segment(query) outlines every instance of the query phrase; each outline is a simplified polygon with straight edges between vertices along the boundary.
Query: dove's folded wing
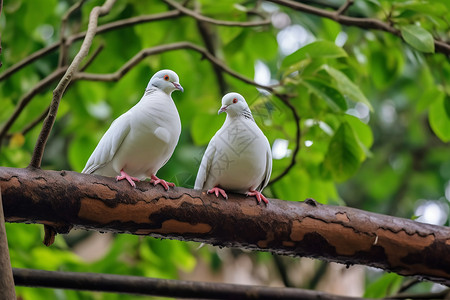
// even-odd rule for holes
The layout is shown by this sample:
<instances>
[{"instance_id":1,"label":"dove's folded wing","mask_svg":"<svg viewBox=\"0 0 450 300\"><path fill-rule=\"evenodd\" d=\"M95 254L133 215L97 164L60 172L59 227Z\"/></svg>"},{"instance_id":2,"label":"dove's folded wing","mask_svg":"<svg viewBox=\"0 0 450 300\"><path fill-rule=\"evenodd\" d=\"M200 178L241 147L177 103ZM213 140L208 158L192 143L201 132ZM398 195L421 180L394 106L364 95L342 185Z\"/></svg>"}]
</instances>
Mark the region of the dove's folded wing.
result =
<instances>
[{"instance_id":1,"label":"dove's folded wing","mask_svg":"<svg viewBox=\"0 0 450 300\"><path fill-rule=\"evenodd\" d=\"M203 189L206 181L209 175L212 163L212 161L216 151L216 149L214 141L214 137L213 137L207 147L202 159L196 179L194 187L194 189Z\"/></svg>"},{"instance_id":2,"label":"dove's folded wing","mask_svg":"<svg viewBox=\"0 0 450 300\"><path fill-rule=\"evenodd\" d=\"M130 131L130 113L128 112L119 117L114 121L101 139L94 151L87 162L85 167L82 172L83 173L91 174L103 166L111 161L118 150L122 144L122 143Z\"/></svg>"},{"instance_id":3,"label":"dove's folded wing","mask_svg":"<svg viewBox=\"0 0 450 300\"><path fill-rule=\"evenodd\" d=\"M261 184L257 189L257 190L262 191L268 184L270 180L272 169L272 155L271 151L270 144L268 144L268 148L266 150L266 168L263 182Z\"/></svg>"}]
</instances>

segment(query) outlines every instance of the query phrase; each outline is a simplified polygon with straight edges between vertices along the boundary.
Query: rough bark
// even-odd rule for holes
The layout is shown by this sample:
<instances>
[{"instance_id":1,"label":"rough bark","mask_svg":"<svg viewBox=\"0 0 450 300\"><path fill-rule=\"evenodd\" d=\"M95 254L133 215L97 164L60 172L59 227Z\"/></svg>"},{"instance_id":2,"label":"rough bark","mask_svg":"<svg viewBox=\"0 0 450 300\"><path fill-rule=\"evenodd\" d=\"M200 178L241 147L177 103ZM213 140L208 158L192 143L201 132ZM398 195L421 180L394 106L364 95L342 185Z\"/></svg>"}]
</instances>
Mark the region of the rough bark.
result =
<instances>
[{"instance_id":1,"label":"rough bark","mask_svg":"<svg viewBox=\"0 0 450 300\"><path fill-rule=\"evenodd\" d=\"M0 189L0 292L0 300L11 300L16 299L14 285L13 275L10 260L8 245L6 234L5 226L5 222L2 203L1 188Z\"/></svg>"},{"instance_id":2,"label":"rough bark","mask_svg":"<svg viewBox=\"0 0 450 300\"><path fill-rule=\"evenodd\" d=\"M450 285L450 228L419 223L411 220L372 213L352 208L322 205L311 199L301 202L293 202L271 199L268 206L257 204L255 199L233 194L226 200L198 191L182 188L175 188L165 192L161 186L155 187L147 182L139 182L136 188L131 188L127 182L115 182L114 178L83 174L67 171L48 171L33 169L0 168L0 178L6 221L13 222L39 223L53 226L60 233L67 232L73 227L103 231L124 232L133 234L203 242L219 246L244 248L288 255L313 257L349 265L360 264L376 267L405 275L412 275Z\"/></svg>"}]
</instances>

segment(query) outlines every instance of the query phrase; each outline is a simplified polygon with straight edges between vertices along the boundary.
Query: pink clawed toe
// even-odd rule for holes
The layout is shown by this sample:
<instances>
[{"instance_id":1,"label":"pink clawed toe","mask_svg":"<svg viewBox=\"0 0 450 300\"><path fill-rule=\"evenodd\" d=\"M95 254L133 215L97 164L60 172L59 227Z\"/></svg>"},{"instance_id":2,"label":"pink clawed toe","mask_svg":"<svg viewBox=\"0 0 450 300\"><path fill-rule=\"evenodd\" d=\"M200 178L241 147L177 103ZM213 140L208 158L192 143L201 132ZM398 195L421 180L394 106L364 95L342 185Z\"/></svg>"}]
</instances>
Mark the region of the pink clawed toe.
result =
<instances>
[{"instance_id":1,"label":"pink clawed toe","mask_svg":"<svg viewBox=\"0 0 450 300\"><path fill-rule=\"evenodd\" d=\"M252 192L252 190L246 193L247 196L255 196L258 202L258 205L262 201L267 204L268 204L269 201L267 199L262 193L254 190Z\"/></svg>"},{"instance_id":2,"label":"pink clawed toe","mask_svg":"<svg viewBox=\"0 0 450 300\"><path fill-rule=\"evenodd\" d=\"M151 175L151 178L150 183L152 183L155 187L157 184L161 184L167 192L169 189L169 187L174 187L175 185L174 183L165 181L166 180L161 179L154 175Z\"/></svg>"},{"instance_id":3,"label":"pink clawed toe","mask_svg":"<svg viewBox=\"0 0 450 300\"><path fill-rule=\"evenodd\" d=\"M228 197L225 191L217 186L207 191L207 194L213 193L215 194L218 199L219 197L219 193L224 197L222 198L228 199Z\"/></svg>"},{"instance_id":4,"label":"pink clawed toe","mask_svg":"<svg viewBox=\"0 0 450 300\"><path fill-rule=\"evenodd\" d=\"M130 176L125 172L122 170L120 171L121 175L116 176L116 181L119 181L125 179L129 182L132 187L136 187L135 181L137 182L141 181L138 178Z\"/></svg>"}]
</instances>

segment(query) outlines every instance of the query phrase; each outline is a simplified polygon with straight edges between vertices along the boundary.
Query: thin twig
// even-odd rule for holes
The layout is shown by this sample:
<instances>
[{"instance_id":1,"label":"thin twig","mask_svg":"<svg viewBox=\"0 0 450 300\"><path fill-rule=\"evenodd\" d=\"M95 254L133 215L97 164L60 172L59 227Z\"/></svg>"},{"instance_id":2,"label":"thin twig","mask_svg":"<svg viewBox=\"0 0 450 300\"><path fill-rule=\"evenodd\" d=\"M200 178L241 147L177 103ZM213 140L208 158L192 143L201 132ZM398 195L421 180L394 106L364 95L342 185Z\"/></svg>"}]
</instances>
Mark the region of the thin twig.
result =
<instances>
[{"instance_id":1,"label":"thin twig","mask_svg":"<svg viewBox=\"0 0 450 300\"><path fill-rule=\"evenodd\" d=\"M201 54L205 58L215 65L221 68L221 70L238 79L246 83L274 93L274 87L260 84L236 72L226 65L225 63L214 56L205 49L199 46L189 42L176 42L176 43L161 45L144 49L139 52L132 58L125 63L120 69L113 73L107 74L96 74L80 72L75 74L74 79L79 80L104 81L116 81L123 77L126 73L146 57L164 52L185 49L193 50Z\"/></svg>"},{"instance_id":2,"label":"thin twig","mask_svg":"<svg viewBox=\"0 0 450 300\"><path fill-rule=\"evenodd\" d=\"M20 269L14 268L13 272L16 285L25 286L55 288L122 293L161 296L180 298L211 299L298 299L311 300L320 299L327 300L362 299L353 297L333 295L322 292L303 289L257 286L234 284L202 282L162 279L131 276L74 272L48 271L26 269Z\"/></svg>"},{"instance_id":3,"label":"thin twig","mask_svg":"<svg viewBox=\"0 0 450 300\"><path fill-rule=\"evenodd\" d=\"M207 22L213 24L223 26L249 27L268 25L272 23L270 19L263 20L261 21L245 22L234 21L218 20L207 17L196 12L188 9L175 1L171 0L164 0L166 3L185 14L194 18L199 21Z\"/></svg>"},{"instance_id":4,"label":"thin twig","mask_svg":"<svg viewBox=\"0 0 450 300\"><path fill-rule=\"evenodd\" d=\"M175 11L172 11L161 13L130 18L117 21L101 25L97 29L97 33L95 34L100 34L125 27L149 22L168 19L174 18L180 16L182 12L173 10ZM60 46L60 42L57 42L45 48L39 50L15 64L9 68L4 72L0 74L0 81L5 79L29 64L55 50ZM87 32L80 32L82 33L75 34L66 38L72 43L76 41L80 40L84 38Z\"/></svg>"},{"instance_id":5,"label":"thin twig","mask_svg":"<svg viewBox=\"0 0 450 300\"><path fill-rule=\"evenodd\" d=\"M101 52L104 48L104 44L100 44L97 48L93 53L90 58L86 61L84 65L80 67L80 71L83 71L87 69L93 62Z\"/></svg>"},{"instance_id":6,"label":"thin twig","mask_svg":"<svg viewBox=\"0 0 450 300\"><path fill-rule=\"evenodd\" d=\"M338 16L343 14L354 2L354 0L346 0L346 2L334 13Z\"/></svg>"},{"instance_id":7,"label":"thin twig","mask_svg":"<svg viewBox=\"0 0 450 300\"><path fill-rule=\"evenodd\" d=\"M21 110L13 114L7 122L10 126L8 128L2 128L2 132L6 129L7 132L12 125L16 121L20 114L30 101L36 94L40 92L51 83L57 80L66 71L67 67L59 69L59 72L53 73L39 83L26 95L19 101L19 105L21 106ZM25 127L21 132L22 136L26 134L43 120L44 120L47 115L49 111L49 105L44 112L38 117ZM98 47L84 65L80 67L80 71L84 71L94 60L103 49L104 45L103 44ZM13 134L5 134L5 138L10 138ZM0 142L2 139L2 135L0 135Z\"/></svg>"},{"instance_id":8,"label":"thin twig","mask_svg":"<svg viewBox=\"0 0 450 300\"><path fill-rule=\"evenodd\" d=\"M295 147L289 164L283 171L283 172L278 175L270 181L269 180L268 186L278 181L288 174L291 169L295 166L296 162L296 158L298 153L300 149L301 139L301 119L294 105L290 101L288 96L280 94L274 94L290 109L294 119L296 126Z\"/></svg>"},{"instance_id":9,"label":"thin twig","mask_svg":"<svg viewBox=\"0 0 450 300\"><path fill-rule=\"evenodd\" d=\"M23 110L28 104L35 95L39 93L45 88L61 77L67 69L67 67L63 67L65 68L60 68L56 70L52 73L43 79L37 84L26 94L21 98L16 106L14 111L7 121L4 124L0 131L0 141L2 141L8 131Z\"/></svg>"},{"instance_id":10,"label":"thin twig","mask_svg":"<svg viewBox=\"0 0 450 300\"><path fill-rule=\"evenodd\" d=\"M25 135L26 134L36 126L42 122L48 114L49 109L49 105L40 115L22 129L20 133L21 135ZM12 137L14 135L10 133L9 133L4 136L8 139Z\"/></svg>"},{"instance_id":11,"label":"thin twig","mask_svg":"<svg viewBox=\"0 0 450 300\"><path fill-rule=\"evenodd\" d=\"M99 16L107 14L114 4L116 0L106 0L102 7L98 6L93 8L90 14L88 27L85 38L81 46L79 51L72 62L61 80L53 92L53 96L48 115L44 122L43 127L39 135L32 157L29 167L36 168L40 168L43 154L45 147L47 141L55 120L60 100L65 90L71 81L73 76L77 70L83 58L87 56L94 37L97 31L97 25Z\"/></svg>"},{"instance_id":12,"label":"thin twig","mask_svg":"<svg viewBox=\"0 0 450 300\"><path fill-rule=\"evenodd\" d=\"M0 16L1 14L1 13L3 9L3 0L0 0ZM0 38L0 55L2 52L1 39L1 35ZM2 63L0 59L0 68L2 65Z\"/></svg>"},{"instance_id":13,"label":"thin twig","mask_svg":"<svg viewBox=\"0 0 450 300\"><path fill-rule=\"evenodd\" d=\"M359 27L365 29L373 29L378 30L385 31L400 37L403 39L402 35L400 30L394 27L389 24L377 19L371 18L359 18L336 14L336 12L326 10L307 5L303 3L289 0L268 0L268 1L287 7L300 11L319 16L331 19L341 24L350 26L354 26ZM446 54L450 54L450 44L434 39L435 48L435 52L440 52Z\"/></svg>"},{"instance_id":14,"label":"thin twig","mask_svg":"<svg viewBox=\"0 0 450 300\"><path fill-rule=\"evenodd\" d=\"M60 31L60 52L59 56L58 67L63 67L61 66L67 65L67 55L68 49L70 45L66 43L66 30L67 24L69 19L72 14L79 10L86 0L80 0L71 7L69 9L64 15L62 18L61 22Z\"/></svg>"},{"instance_id":15,"label":"thin twig","mask_svg":"<svg viewBox=\"0 0 450 300\"><path fill-rule=\"evenodd\" d=\"M427 293L416 293L418 294L410 293L406 293L390 296L382 299L414 299L423 300L428 299L432 300L441 299L449 299L446 297L450 296L450 289L446 289L442 291L434 293L433 292Z\"/></svg>"}]
</instances>

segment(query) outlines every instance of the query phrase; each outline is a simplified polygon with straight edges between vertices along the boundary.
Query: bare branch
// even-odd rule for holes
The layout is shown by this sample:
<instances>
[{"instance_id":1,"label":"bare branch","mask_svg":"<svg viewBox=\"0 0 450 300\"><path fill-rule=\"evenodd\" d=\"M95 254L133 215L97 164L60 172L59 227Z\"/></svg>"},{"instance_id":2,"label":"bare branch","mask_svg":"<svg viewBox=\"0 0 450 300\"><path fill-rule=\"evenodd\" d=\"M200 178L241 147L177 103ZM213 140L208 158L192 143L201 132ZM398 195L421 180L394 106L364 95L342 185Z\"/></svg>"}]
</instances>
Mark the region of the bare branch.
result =
<instances>
[{"instance_id":1,"label":"bare branch","mask_svg":"<svg viewBox=\"0 0 450 300\"><path fill-rule=\"evenodd\" d=\"M6 129L6 133L11 126L18 117L23 110L35 95L40 92L51 83L57 80L66 71L67 67L61 69L57 72L53 73L39 83L28 93L19 101L19 105L21 105L21 110L17 112L17 106L14 114L10 118L7 122L10 126L8 128L2 128L2 132ZM50 107L47 107L45 111L38 117L29 124L22 129L21 134L24 135L32 129L42 121L48 114ZM103 50L104 46L100 45L94 52L92 55L80 69L82 71L86 69L94 60L101 51ZM5 138L9 138L13 135L9 134L5 134ZM0 133L0 142L3 137Z\"/></svg>"},{"instance_id":2,"label":"bare branch","mask_svg":"<svg viewBox=\"0 0 450 300\"><path fill-rule=\"evenodd\" d=\"M71 7L69 9L64 15L62 18L61 22L60 31L60 52L59 56L58 67L61 67L67 65L67 52L70 45L66 44L66 29L69 18L72 14L79 10L86 0L80 0Z\"/></svg>"},{"instance_id":3,"label":"bare branch","mask_svg":"<svg viewBox=\"0 0 450 300\"><path fill-rule=\"evenodd\" d=\"M107 74L78 73L74 75L74 79L79 80L104 81L116 81L123 77L125 74L146 57L164 52L185 49L193 50L201 54L205 58L225 72L234 77L248 84L273 92L274 92L273 86L262 85L236 72L227 66L225 63L214 56L205 49L199 46L189 42L176 42L176 43L161 45L150 48L143 49L123 65L120 69L113 73Z\"/></svg>"},{"instance_id":4,"label":"bare branch","mask_svg":"<svg viewBox=\"0 0 450 300\"><path fill-rule=\"evenodd\" d=\"M154 21L174 18L180 16L182 12L176 11L169 11L169 12L147 15L125 19L101 25L97 29L97 34L100 34L125 27ZM60 42L57 42L45 48L39 50L9 68L4 72L0 74L0 81L5 79L29 64L55 50L60 46ZM82 32L68 37L66 38L72 42L70 43L80 40L84 38L87 32Z\"/></svg>"},{"instance_id":5,"label":"bare branch","mask_svg":"<svg viewBox=\"0 0 450 300\"><path fill-rule=\"evenodd\" d=\"M430 299L428 300L445 299L449 299L450 293L450 289L446 289L444 290L439 292L433 293L434 292L426 293L403 293L392 296L387 297L382 299L407 299L412 300L416 299L419 300L423 300Z\"/></svg>"},{"instance_id":6,"label":"bare branch","mask_svg":"<svg viewBox=\"0 0 450 300\"><path fill-rule=\"evenodd\" d=\"M3 209L2 200L1 187L0 189L0 267L0 290L1 292L0 299L5 300L9 300L16 299L13 276L10 258L7 238L6 234L4 213ZM1 9L1 2L0 7Z\"/></svg>"},{"instance_id":7,"label":"bare branch","mask_svg":"<svg viewBox=\"0 0 450 300\"><path fill-rule=\"evenodd\" d=\"M300 117L295 107L290 101L288 96L284 95L276 94L279 99L282 100L285 105L291 110L296 126L295 146L294 150L292 154L291 160L289 164L283 171L283 172L278 175L274 178L269 181L268 186L278 181L288 174L291 169L295 166L296 162L296 158L298 153L300 149L301 139L301 126L300 128L301 121Z\"/></svg>"},{"instance_id":8,"label":"bare branch","mask_svg":"<svg viewBox=\"0 0 450 300\"><path fill-rule=\"evenodd\" d=\"M47 271L28 269L19 269L15 268L13 272L16 285L25 286L70 289L121 293L167 297L205 299L283 299L287 300L292 299L315 300L319 299L328 300L355 300L360 298L333 295L322 292L291 288L282 288L233 284L187 281L151 278L145 277L75 272Z\"/></svg>"},{"instance_id":9,"label":"bare branch","mask_svg":"<svg viewBox=\"0 0 450 300\"><path fill-rule=\"evenodd\" d=\"M127 233L201 242L222 246L267 251L284 255L306 256L348 264L363 264L395 272L407 276L417 276L445 284L450 284L449 227L430 225L411 220L372 213L348 207L322 205L311 199L301 202L286 201L271 199L269 205L258 205L256 200L252 197L230 193L227 201L201 191L182 188L172 188L167 192L161 187L155 187L148 182L138 182L136 188L131 188L127 182L117 182L112 178L66 171L46 171L39 169L0 168L0 181L6 222L33 222L44 223L53 227L59 232L66 232L73 226L77 228Z\"/></svg>"},{"instance_id":10,"label":"bare branch","mask_svg":"<svg viewBox=\"0 0 450 300\"><path fill-rule=\"evenodd\" d=\"M249 27L268 25L272 24L270 19L260 21L246 22L240 22L232 21L218 20L204 16L193 11L188 9L182 5L173 0L163 0L168 4L173 7L185 14L194 18L199 21L207 22L213 24L223 26Z\"/></svg>"},{"instance_id":11,"label":"bare branch","mask_svg":"<svg viewBox=\"0 0 450 300\"><path fill-rule=\"evenodd\" d=\"M334 13L337 15L342 15L354 2L354 0L346 0L346 2Z\"/></svg>"},{"instance_id":12,"label":"bare branch","mask_svg":"<svg viewBox=\"0 0 450 300\"><path fill-rule=\"evenodd\" d=\"M319 16L331 19L341 24L350 26L354 26L359 27L365 29L372 29L379 30L391 33L403 39L400 31L389 24L377 19L369 18L356 18L338 14L335 12L322 9L307 5L303 3L290 0L268 0L268 1L284 6L300 11ZM450 44L434 39L435 49L436 52L440 52L446 54L450 54Z\"/></svg>"},{"instance_id":13,"label":"bare branch","mask_svg":"<svg viewBox=\"0 0 450 300\"><path fill-rule=\"evenodd\" d=\"M0 16L1 14L1 13L3 9L3 0L0 0ZM2 52L1 39L1 35L0 38L0 55ZM0 59L0 68L2 65L2 63Z\"/></svg>"},{"instance_id":14,"label":"bare branch","mask_svg":"<svg viewBox=\"0 0 450 300\"><path fill-rule=\"evenodd\" d=\"M35 95L39 93L55 81L59 79L66 71L67 67L61 68L56 70L52 73L43 79L37 84L26 94L21 98L16 106L14 111L12 114L2 127L0 131L0 141L2 141L5 136L12 125L18 117L23 110L28 104Z\"/></svg>"},{"instance_id":15,"label":"bare branch","mask_svg":"<svg viewBox=\"0 0 450 300\"><path fill-rule=\"evenodd\" d=\"M50 107L49 113L47 117L44 121L43 127L39 135L32 157L29 167L36 168L40 168L44 149L55 120L60 100L65 90L71 81L74 74L77 70L83 58L87 56L94 37L97 31L97 24L99 16L107 14L114 4L116 0L106 0L103 6L97 6L93 8L90 14L89 23L85 38L81 46L79 51L72 62L61 80L53 92L53 98Z\"/></svg>"}]
</instances>

